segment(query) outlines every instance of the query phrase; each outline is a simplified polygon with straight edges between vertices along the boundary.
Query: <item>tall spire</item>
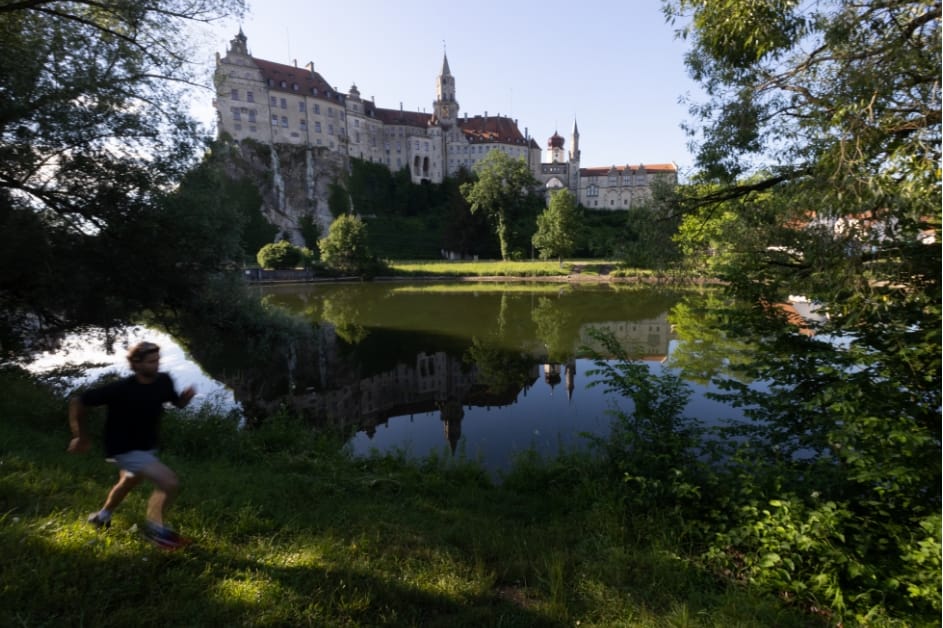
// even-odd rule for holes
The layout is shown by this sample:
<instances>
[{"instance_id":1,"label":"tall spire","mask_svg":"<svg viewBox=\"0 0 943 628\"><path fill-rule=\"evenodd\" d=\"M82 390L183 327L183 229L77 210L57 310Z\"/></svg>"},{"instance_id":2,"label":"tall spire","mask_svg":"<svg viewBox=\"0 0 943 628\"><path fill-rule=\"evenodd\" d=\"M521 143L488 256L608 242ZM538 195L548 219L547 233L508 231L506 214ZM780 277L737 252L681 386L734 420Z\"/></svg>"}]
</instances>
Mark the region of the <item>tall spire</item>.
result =
<instances>
[{"instance_id":1,"label":"tall spire","mask_svg":"<svg viewBox=\"0 0 943 628\"><path fill-rule=\"evenodd\" d=\"M450 70L447 58L447 54L443 51L443 64L442 68L441 75L446 76L450 76Z\"/></svg>"},{"instance_id":2,"label":"tall spire","mask_svg":"<svg viewBox=\"0 0 943 628\"><path fill-rule=\"evenodd\" d=\"M579 133L576 119L574 116L574 122L571 141L570 156L571 161L580 161L579 138Z\"/></svg>"}]
</instances>

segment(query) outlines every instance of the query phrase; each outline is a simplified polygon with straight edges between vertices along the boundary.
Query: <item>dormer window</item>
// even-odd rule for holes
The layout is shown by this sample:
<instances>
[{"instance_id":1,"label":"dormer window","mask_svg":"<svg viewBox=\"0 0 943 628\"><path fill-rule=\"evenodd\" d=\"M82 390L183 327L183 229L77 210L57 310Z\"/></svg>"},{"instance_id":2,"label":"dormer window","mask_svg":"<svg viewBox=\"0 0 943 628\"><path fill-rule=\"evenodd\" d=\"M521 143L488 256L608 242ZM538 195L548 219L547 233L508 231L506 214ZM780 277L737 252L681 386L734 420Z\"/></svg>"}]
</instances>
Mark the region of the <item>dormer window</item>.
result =
<instances>
[{"instance_id":1,"label":"dormer window","mask_svg":"<svg viewBox=\"0 0 943 628\"><path fill-rule=\"evenodd\" d=\"M285 81L281 81L280 83L280 87L282 88L286 88L287 84Z\"/></svg>"},{"instance_id":2,"label":"dormer window","mask_svg":"<svg viewBox=\"0 0 943 628\"><path fill-rule=\"evenodd\" d=\"M292 86L292 90L294 91L298 91L299 87L297 83L293 83Z\"/></svg>"}]
</instances>

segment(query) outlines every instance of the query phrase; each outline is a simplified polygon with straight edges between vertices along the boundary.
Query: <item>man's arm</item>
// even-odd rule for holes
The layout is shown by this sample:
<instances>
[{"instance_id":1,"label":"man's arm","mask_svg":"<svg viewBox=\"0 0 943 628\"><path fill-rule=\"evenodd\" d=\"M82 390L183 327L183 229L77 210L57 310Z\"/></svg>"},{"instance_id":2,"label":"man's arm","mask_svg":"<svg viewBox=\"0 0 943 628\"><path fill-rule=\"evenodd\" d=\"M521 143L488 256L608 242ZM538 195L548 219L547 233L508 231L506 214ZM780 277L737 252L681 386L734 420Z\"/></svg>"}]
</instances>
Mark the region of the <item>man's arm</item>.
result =
<instances>
[{"instance_id":1,"label":"man's arm","mask_svg":"<svg viewBox=\"0 0 943 628\"><path fill-rule=\"evenodd\" d=\"M86 417L88 413L88 409L77 395L71 399L69 406L69 423L72 434L72 438L67 449L68 453L85 453L90 449L91 443L86 431Z\"/></svg>"},{"instance_id":2,"label":"man's arm","mask_svg":"<svg viewBox=\"0 0 943 628\"><path fill-rule=\"evenodd\" d=\"M195 395L196 391L195 386L190 386L183 390L180 394L177 401L173 404L178 408L183 408L187 406Z\"/></svg>"}]
</instances>

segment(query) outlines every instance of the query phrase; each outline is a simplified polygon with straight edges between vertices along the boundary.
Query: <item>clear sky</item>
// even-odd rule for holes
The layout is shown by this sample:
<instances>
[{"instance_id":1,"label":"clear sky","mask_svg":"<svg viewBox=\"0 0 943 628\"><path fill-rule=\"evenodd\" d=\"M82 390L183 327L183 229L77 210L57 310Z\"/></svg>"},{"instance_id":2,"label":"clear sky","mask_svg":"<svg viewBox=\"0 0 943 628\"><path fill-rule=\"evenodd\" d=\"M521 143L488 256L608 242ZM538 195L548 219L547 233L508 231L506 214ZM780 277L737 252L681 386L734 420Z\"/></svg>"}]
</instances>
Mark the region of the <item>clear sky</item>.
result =
<instances>
[{"instance_id":1,"label":"clear sky","mask_svg":"<svg viewBox=\"0 0 943 628\"><path fill-rule=\"evenodd\" d=\"M686 43L675 38L673 26L665 22L659 0L582 0L474 0L368 0L356 3L303 0L255 0L243 21L218 24L213 33L208 55L225 54L228 42L242 26L252 56L286 64L314 62L315 69L330 83L344 93L355 83L364 99L373 98L378 107L431 112L444 49L456 84L456 96L463 113L510 116L544 148L555 130L565 138L567 150L575 118L580 130L581 167L676 162L683 176L694 165L681 124L687 115L687 105L678 102L683 95L701 96L697 85L688 77L683 61Z\"/></svg>"}]
</instances>

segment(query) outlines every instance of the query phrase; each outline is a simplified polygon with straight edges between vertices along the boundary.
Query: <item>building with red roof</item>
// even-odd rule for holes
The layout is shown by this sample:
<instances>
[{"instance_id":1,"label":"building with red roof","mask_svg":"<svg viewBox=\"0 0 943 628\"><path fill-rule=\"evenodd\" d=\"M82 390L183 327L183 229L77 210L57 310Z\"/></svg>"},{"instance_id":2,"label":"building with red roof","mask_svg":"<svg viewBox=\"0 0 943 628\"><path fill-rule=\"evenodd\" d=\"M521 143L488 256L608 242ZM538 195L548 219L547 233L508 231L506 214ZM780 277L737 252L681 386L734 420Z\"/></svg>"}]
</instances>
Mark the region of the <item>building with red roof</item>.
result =
<instances>
[{"instance_id":1,"label":"building with red roof","mask_svg":"<svg viewBox=\"0 0 943 628\"><path fill-rule=\"evenodd\" d=\"M407 167L414 182L439 182L463 169L472 170L490 151L503 151L514 159L523 159L548 192L567 187L586 208L617 210L640 206L651 196L651 185L659 176L675 184L678 176L675 164L625 165L583 169L580 164L579 131L574 120L570 151L565 151L565 139L555 132L548 142L548 161L542 162L542 150L526 130L522 133L517 121L506 116L460 112L455 81L444 53L431 113L377 107L372 99L363 99L356 84L346 92L338 91L310 62L303 66L282 64L251 56L245 35L240 28L224 56L217 54L214 78L218 132L239 140L251 139L268 145L289 144L313 148L384 165L394 172Z\"/></svg>"}]
</instances>

